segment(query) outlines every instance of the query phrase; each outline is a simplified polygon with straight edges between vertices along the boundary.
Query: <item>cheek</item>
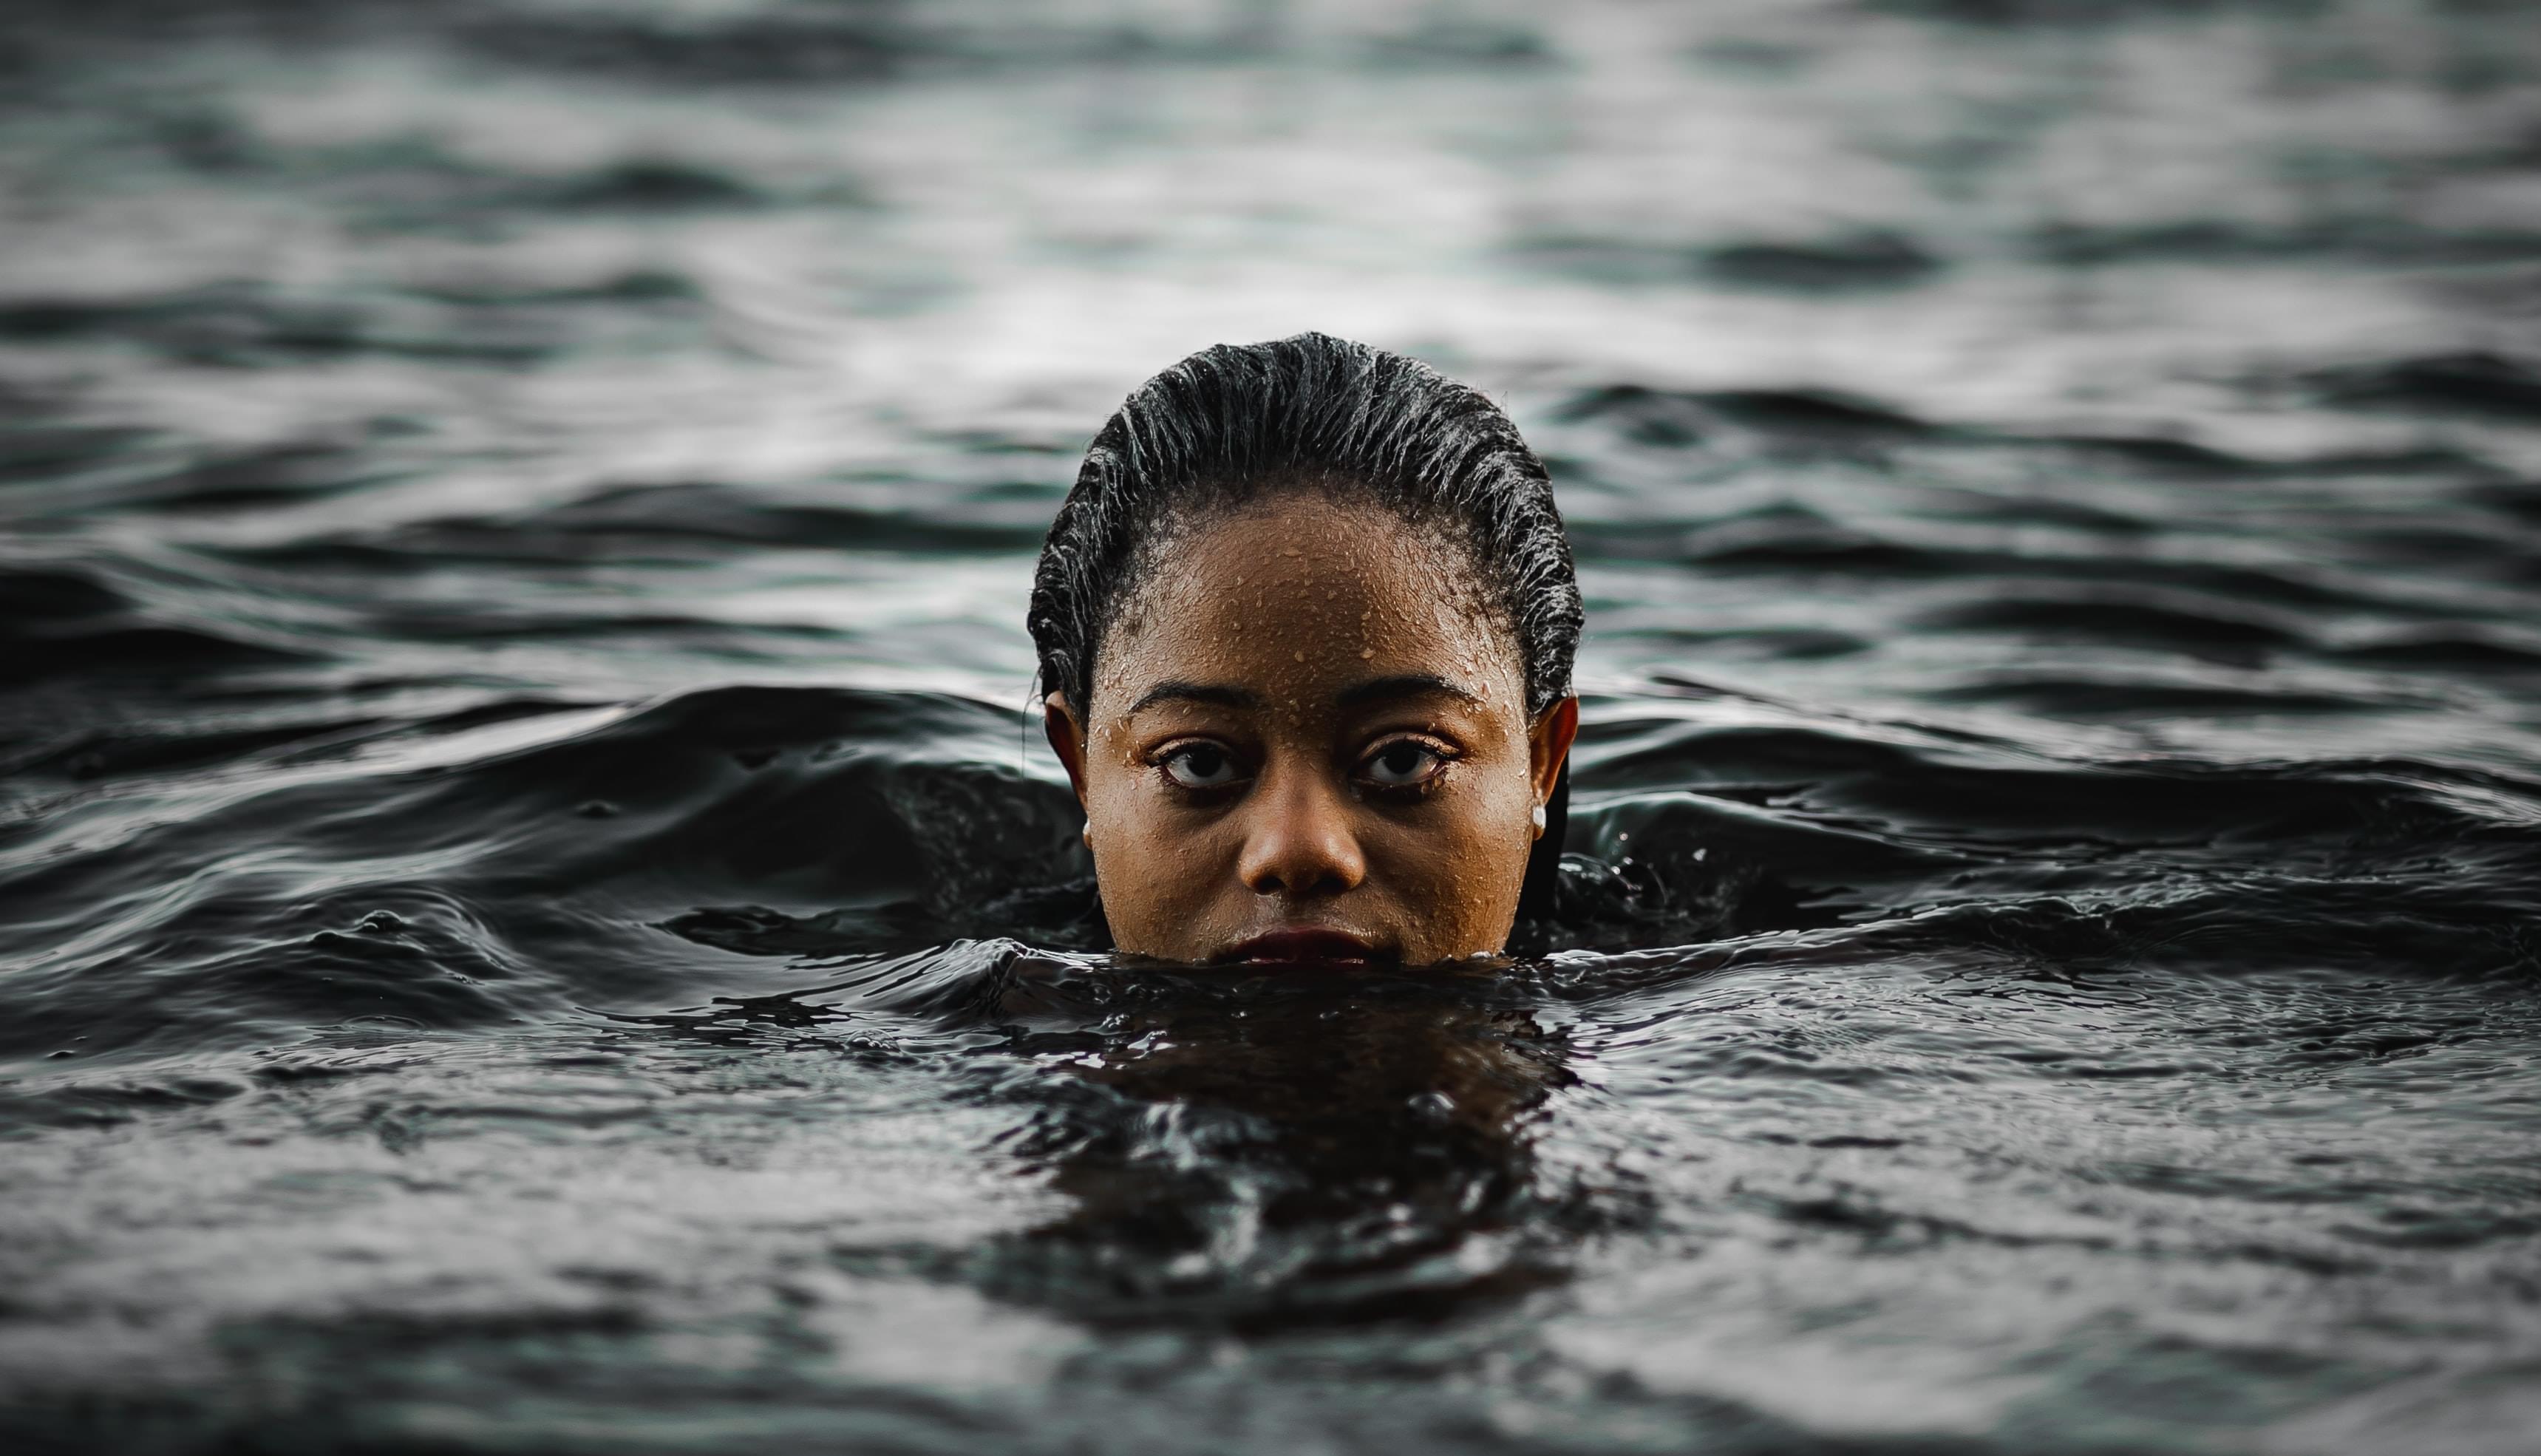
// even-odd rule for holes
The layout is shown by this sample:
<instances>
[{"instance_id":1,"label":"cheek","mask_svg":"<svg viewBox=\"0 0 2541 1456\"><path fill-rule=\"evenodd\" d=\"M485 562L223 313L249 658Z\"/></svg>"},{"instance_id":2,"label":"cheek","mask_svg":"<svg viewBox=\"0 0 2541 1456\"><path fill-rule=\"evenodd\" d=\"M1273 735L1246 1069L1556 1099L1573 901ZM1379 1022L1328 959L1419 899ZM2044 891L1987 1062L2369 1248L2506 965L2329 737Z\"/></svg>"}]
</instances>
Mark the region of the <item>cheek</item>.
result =
<instances>
[{"instance_id":1,"label":"cheek","mask_svg":"<svg viewBox=\"0 0 2541 1456\"><path fill-rule=\"evenodd\" d=\"M1139 762L1122 735L1108 732L1097 736L1089 746L1084 764L1084 803L1090 831L1100 840L1110 832L1118 838L1117 829L1154 811L1145 801L1153 798L1148 780L1152 770Z\"/></svg>"},{"instance_id":2,"label":"cheek","mask_svg":"<svg viewBox=\"0 0 2541 1456\"><path fill-rule=\"evenodd\" d=\"M1151 769L1116 764L1089 766L1087 786L1087 828L1105 907L1115 934L1125 946L1163 955L1185 951L1176 930L1187 929L1218 879L1231 874L1217 843L1219 835L1178 813L1150 779Z\"/></svg>"},{"instance_id":3,"label":"cheek","mask_svg":"<svg viewBox=\"0 0 2541 1456\"><path fill-rule=\"evenodd\" d=\"M1500 754L1461 784L1452 817L1462 833L1478 844L1515 845L1522 858L1531 837L1530 811L1534 802L1528 763L1522 752Z\"/></svg>"},{"instance_id":4,"label":"cheek","mask_svg":"<svg viewBox=\"0 0 2541 1456\"><path fill-rule=\"evenodd\" d=\"M1088 764L1085 805L1089 840L1107 869L1128 863L1168 833L1154 797L1147 789L1139 769L1117 763Z\"/></svg>"},{"instance_id":5,"label":"cheek","mask_svg":"<svg viewBox=\"0 0 2541 1456\"><path fill-rule=\"evenodd\" d=\"M1457 943L1439 947L1439 955L1460 954L1475 948L1494 949L1514 910L1534 841L1528 813L1534 799L1523 767L1503 767L1475 777L1426 806L1427 812L1386 821L1371 833L1370 855L1384 864L1387 878L1440 937Z\"/></svg>"}]
</instances>

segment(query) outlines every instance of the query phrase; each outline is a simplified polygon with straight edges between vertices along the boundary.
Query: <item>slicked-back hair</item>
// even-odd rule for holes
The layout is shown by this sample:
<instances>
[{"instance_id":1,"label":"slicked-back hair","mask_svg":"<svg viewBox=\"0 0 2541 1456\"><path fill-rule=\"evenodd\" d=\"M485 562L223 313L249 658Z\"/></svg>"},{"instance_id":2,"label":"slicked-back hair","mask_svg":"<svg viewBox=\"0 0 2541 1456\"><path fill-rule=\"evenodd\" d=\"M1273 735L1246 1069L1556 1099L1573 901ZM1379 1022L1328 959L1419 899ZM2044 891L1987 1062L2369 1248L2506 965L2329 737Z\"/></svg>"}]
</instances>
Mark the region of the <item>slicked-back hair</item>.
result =
<instances>
[{"instance_id":1,"label":"slicked-back hair","mask_svg":"<svg viewBox=\"0 0 2541 1456\"><path fill-rule=\"evenodd\" d=\"M1028 614L1045 691L1057 692L1083 721L1104 636L1173 532L1282 489L1312 487L1343 502L1364 499L1463 548L1485 603L1518 646L1530 715L1567 695L1583 615L1573 564L1545 468L1504 413L1488 398L1417 361L1364 344L1311 332L1271 342L1211 347L1176 363L1135 390L1096 435L1042 548Z\"/></svg>"},{"instance_id":2,"label":"slicked-back hair","mask_svg":"<svg viewBox=\"0 0 2541 1456\"><path fill-rule=\"evenodd\" d=\"M1545 468L1504 413L1483 395L1416 361L1360 343L1311 332L1271 342L1209 347L1141 384L1097 433L1043 546L1028 614L1045 690L1057 692L1084 724L1104 635L1175 532L1276 491L1311 487L1341 501L1365 499L1462 548L1484 605L1518 647L1530 716L1568 695L1583 614L1572 558ZM1566 764L1546 806L1547 823L1530 855L1516 912L1522 924L1555 914L1570 785Z\"/></svg>"}]
</instances>

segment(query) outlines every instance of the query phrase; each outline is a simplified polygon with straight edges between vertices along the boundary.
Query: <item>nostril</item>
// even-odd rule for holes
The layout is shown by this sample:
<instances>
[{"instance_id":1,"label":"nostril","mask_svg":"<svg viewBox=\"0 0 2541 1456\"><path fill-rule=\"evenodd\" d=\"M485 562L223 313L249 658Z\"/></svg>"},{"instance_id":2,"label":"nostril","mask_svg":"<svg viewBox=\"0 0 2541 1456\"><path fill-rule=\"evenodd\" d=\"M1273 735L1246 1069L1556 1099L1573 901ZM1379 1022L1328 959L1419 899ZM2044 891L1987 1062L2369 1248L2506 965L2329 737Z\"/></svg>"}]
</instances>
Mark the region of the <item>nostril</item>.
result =
<instances>
[{"instance_id":1,"label":"nostril","mask_svg":"<svg viewBox=\"0 0 2541 1456\"><path fill-rule=\"evenodd\" d=\"M1269 784L1253 804L1258 814L1247 822L1245 845L1239 865L1239 880L1257 895L1293 900L1343 893L1363 875L1363 861L1339 785L1293 781L1286 785Z\"/></svg>"},{"instance_id":2,"label":"nostril","mask_svg":"<svg viewBox=\"0 0 2541 1456\"><path fill-rule=\"evenodd\" d=\"M1258 895L1291 899L1334 894L1346 890L1354 880L1343 861L1344 854L1327 851L1297 856L1267 857L1244 876L1244 883Z\"/></svg>"}]
</instances>

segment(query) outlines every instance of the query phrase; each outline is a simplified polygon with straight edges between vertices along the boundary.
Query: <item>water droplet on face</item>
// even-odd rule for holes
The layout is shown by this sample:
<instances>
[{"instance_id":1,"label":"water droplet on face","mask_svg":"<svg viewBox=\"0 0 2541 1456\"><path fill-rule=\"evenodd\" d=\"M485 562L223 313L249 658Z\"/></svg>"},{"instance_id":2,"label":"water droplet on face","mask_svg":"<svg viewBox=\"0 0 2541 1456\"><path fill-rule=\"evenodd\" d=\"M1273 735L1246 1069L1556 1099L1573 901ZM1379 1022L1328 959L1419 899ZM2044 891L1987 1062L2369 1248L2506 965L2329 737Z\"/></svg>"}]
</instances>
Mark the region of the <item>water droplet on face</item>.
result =
<instances>
[{"instance_id":1,"label":"water droplet on face","mask_svg":"<svg viewBox=\"0 0 2541 1456\"><path fill-rule=\"evenodd\" d=\"M1364 648L1360 654L1361 660L1368 660L1373 658L1375 653L1373 648Z\"/></svg>"},{"instance_id":2,"label":"water droplet on face","mask_svg":"<svg viewBox=\"0 0 2541 1456\"><path fill-rule=\"evenodd\" d=\"M1292 652L1292 658L1297 662L1302 664L1305 660L1305 656L1302 651Z\"/></svg>"}]
</instances>

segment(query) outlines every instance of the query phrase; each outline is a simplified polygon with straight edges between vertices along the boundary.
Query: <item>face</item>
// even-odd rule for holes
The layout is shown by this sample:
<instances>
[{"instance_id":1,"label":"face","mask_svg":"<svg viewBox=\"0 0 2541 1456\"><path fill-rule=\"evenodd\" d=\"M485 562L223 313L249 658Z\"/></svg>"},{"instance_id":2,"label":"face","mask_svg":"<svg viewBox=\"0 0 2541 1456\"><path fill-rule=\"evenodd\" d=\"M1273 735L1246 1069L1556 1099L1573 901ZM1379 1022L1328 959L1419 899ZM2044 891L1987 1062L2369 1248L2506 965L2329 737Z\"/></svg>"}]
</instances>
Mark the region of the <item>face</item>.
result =
<instances>
[{"instance_id":1,"label":"face","mask_svg":"<svg viewBox=\"0 0 2541 1456\"><path fill-rule=\"evenodd\" d=\"M1295 491L1208 520L1174 539L1101 642L1083 721L1053 693L1048 729L1083 803L1105 911L1121 951L1182 962L1426 964L1502 950L1538 830L1531 812L1548 799L1576 725L1575 698L1529 716L1519 656L1510 635L1486 609L1464 556L1380 509Z\"/></svg>"}]
</instances>

